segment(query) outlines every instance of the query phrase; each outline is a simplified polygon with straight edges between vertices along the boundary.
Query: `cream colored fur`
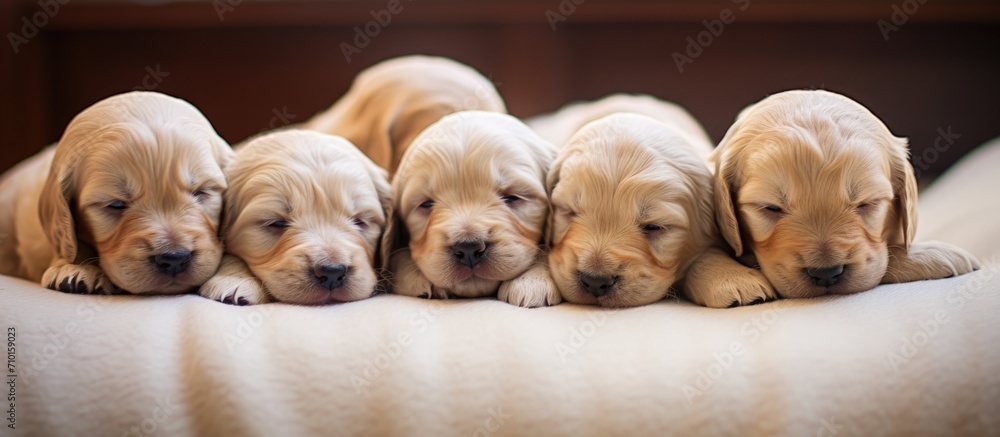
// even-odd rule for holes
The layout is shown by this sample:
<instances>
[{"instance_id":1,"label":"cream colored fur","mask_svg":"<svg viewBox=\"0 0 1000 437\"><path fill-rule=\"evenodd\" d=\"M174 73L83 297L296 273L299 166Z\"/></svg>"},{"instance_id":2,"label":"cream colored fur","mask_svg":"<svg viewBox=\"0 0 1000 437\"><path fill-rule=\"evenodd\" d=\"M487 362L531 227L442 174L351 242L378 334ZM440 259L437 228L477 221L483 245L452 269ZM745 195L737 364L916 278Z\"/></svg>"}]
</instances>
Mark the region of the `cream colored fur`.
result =
<instances>
[{"instance_id":1,"label":"cream colored fur","mask_svg":"<svg viewBox=\"0 0 1000 437\"><path fill-rule=\"evenodd\" d=\"M773 95L743 111L712 156L717 161L716 182L717 219L722 233L737 255L754 255L761 270L782 297L809 297L827 294L848 294L868 290L881 283L936 279L970 272L979 267L979 262L964 250L939 242L913 243L917 222L917 186L908 157L907 140L893 136L886 126L865 107L841 95L825 91L790 91ZM833 284L816 283L807 270L844 265L844 271Z\"/></svg>"},{"instance_id":2,"label":"cream colored fur","mask_svg":"<svg viewBox=\"0 0 1000 437\"><path fill-rule=\"evenodd\" d=\"M478 110L506 112L504 103L492 82L471 67L446 58L414 55L386 60L363 71L357 76L347 93L330 108L308 120L302 128L343 136L356 145L380 166L394 173L405 151L416 136L428 126L447 114L464 110Z\"/></svg>"},{"instance_id":3,"label":"cream colored fur","mask_svg":"<svg viewBox=\"0 0 1000 437\"><path fill-rule=\"evenodd\" d=\"M688 297L699 304L717 307L761 302L774 296L760 273L742 266L722 251L709 248L721 241L714 220L712 200L712 176L704 160L711 147L696 120L681 109L671 105L670 118L662 122L643 115L628 113L613 114L587 124L574 135L562 149L548 176L552 205L550 266L563 298L569 302L616 307L628 307L649 304L670 295L675 284L682 285ZM606 289L596 293L584 285L587 276L607 279Z\"/></svg>"},{"instance_id":4,"label":"cream colored fur","mask_svg":"<svg viewBox=\"0 0 1000 437\"><path fill-rule=\"evenodd\" d=\"M510 115L479 111L465 111L446 116L421 133L406 152L393 181L393 210L383 241L383 259L389 260L394 293L412 296L444 298L451 296L474 297L498 295L501 300L518 305L532 307L559 303L559 295L552 283L540 245L548 211L548 201L544 183L546 173L555 154L554 147L537 136L524 124ZM471 266L463 263L456 255L456 245L471 241L480 244L481 263Z\"/></svg>"},{"instance_id":5,"label":"cream colored fur","mask_svg":"<svg viewBox=\"0 0 1000 437\"><path fill-rule=\"evenodd\" d=\"M230 187L226 194L226 205L222 231L227 253L219 273L201 287L200 293L205 297L239 305L263 303L272 300L306 305L360 300L371 296L376 290L380 277L378 270L378 243L386 222L385 211L389 204L390 190L385 171L381 169L344 138L309 131L288 130L259 137L238 148L234 162L227 172ZM336 273L343 283L325 282L330 273L321 269L343 267L347 271Z\"/></svg>"},{"instance_id":6,"label":"cream colored fur","mask_svg":"<svg viewBox=\"0 0 1000 437\"><path fill-rule=\"evenodd\" d=\"M229 146L196 108L184 101L158 93L132 92L104 99L81 112L71 121L59 143L9 171L0 183L3 235L0 245L1 272L37 281L50 288L77 293L183 293L197 288L217 270L223 250L217 236L223 191L228 187L222 171L233 155ZM190 251L190 258L180 270L170 273L157 269L157 255Z\"/></svg>"}]
</instances>

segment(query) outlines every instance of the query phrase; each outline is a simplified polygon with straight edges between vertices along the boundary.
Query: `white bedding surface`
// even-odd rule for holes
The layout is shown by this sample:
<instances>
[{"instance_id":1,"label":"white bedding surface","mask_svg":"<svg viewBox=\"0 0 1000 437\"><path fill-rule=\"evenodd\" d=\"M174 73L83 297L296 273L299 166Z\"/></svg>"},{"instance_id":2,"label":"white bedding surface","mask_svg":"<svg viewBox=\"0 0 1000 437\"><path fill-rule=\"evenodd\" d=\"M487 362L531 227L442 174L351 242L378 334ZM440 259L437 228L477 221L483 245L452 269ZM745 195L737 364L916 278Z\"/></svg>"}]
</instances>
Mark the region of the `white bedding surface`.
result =
<instances>
[{"instance_id":1,"label":"white bedding surface","mask_svg":"<svg viewBox=\"0 0 1000 437\"><path fill-rule=\"evenodd\" d=\"M1000 268L995 266L970 275L945 280L886 286L855 296L783 301L745 308L714 310L675 301L622 311L570 305L527 310L492 300L431 301L384 295L362 302L326 307L299 307L277 304L254 307L233 307L192 296L154 298L77 296L48 291L14 279L0 280L1 319L17 331L17 435L120 435L134 429L161 435L472 435L494 429L498 435L647 435L652 434L815 435L828 425L843 435L997 435L1000 430Z\"/></svg>"},{"instance_id":2,"label":"white bedding surface","mask_svg":"<svg viewBox=\"0 0 1000 437\"><path fill-rule=\"evenodd\" d=\"M492 300L430 301L390 295L326 308L271 304L255 307L234 307L192 296L156 297L66 295L12 278L0 277L0 323L16 329L16 431L3 427L2 435L719 435L1000 435L1000 266L988 255L1000 253L1000 242L977 237L999 230L1000 196L986 194L994 188L959 183L952 194L932 194L952 178L983 178L962 167L931 189L922 210L922 223L948 223L968 216L968 207L991 218L978 223L981 235L952 224L921 235L968 247L990 264L976 273L943 280L884 286L853 296L781 301L751 307L714 310L675 300L622 311L570 305L526 310ZM962 195L971 200L937 207L933 195L950 202ZM996 171L977 164L979 172Z\"/></svg>"}]
</instances>

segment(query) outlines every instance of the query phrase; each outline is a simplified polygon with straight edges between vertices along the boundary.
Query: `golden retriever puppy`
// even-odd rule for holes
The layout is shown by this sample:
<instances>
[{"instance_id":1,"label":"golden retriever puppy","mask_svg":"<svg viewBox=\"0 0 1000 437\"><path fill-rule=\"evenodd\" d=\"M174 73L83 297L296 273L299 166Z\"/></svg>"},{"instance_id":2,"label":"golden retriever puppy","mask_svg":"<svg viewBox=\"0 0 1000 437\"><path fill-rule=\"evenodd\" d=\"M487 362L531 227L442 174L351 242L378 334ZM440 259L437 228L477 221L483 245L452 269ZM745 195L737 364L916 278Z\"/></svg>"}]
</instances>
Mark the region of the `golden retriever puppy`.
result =
<instances>
[{"instance_id":1,"label":"golden retriever puppy","mask_svg":"<svg viewBox=\"0 0 1000 437\"><path fill-rule=\"evenodd\" d=\"M222 233L227 253L218 274L201 287L200 294L208 298L238 305L257 304L274 300L291 303L310 305L352 301L368 298L375 292L380 275L376 272L379 239L385 226L391 191L384 171L344 138L304 130L289 130L261 136L237 148L236 157L227 172L230 185L226 193Z\"/></svg>"},{"instance_id":2,"label":"golden retriever puppy","mask_svg":"<svg viewBox=\"0 0 1000 437\"><path fill-rule=\"evenodd\" d=\"M907 139L895 137L870 110L845 96L825 91L785 91L771 96L743 111L715 151L717 220L722 233L739 257L745 252L755 257L763 272L782 298L858 293L884 283L942 278L969 272L979 267L978 261L962 249L939 242L915 243L917 186L908 157Z\"/></svg>"},{"instance_id":3,"label":"golden retriever puppy","mask_svg":"<svg viewBox=\"0 0 1000 437\"><path fill-rule=\"evenodd\" d=\"M217 236L224 190L228 187L223 172L233 152L198 109L180 99L153 92L131 92L107 98L82 111L72 120L58 143L15 168L3 177L0 230L7 238L0 239L0 273L32 279L49 288L72 293L183 293L197 288L216 272L224 249Z\"/></svg>"},{"instance_id":4,"label":"golden retriever puppy","mask_svg":"<svg viewBox=\"0 0 1000 437\"><path fill-rule=\"evenodd\" d=\"M549 274L540 245L549 207L544 183L546 173L555 154L554 147L540 138L518 119L505 114L480 111L466 111L445 116L418 136L404 156L392 183L392 213L382 244L383 258L390 261L394 290L397 294L430 298L498 296L500 300L520 306L531 307L556 304L561 300Z\"/></svg>"},{"instance_id":5,"label":"golden retriever puppy","mask_svg":"<svg viewBox=\"0 0 1000 437\"><path fill-rule=\"evenodd\" d=\"M712 147L696 121L685 112L676 112L661 122L640 114L622 113L610 115L585 125L561 150L548 176L552 207L549 261L552 275L564 299L569 302L614 307L630 307L648 304L663 299L677 283L689 298L699 304L717 307L758 303L774 297L773 291L759 272L741 265L714 245L722 244L714 219L712 176L705 159Z\"/></svg>"},{"instance_id":6,"label":"golden retriever puppy","mask_svg":"<svg viewBox=\"0 0 1000 437\"><path fill-rule=\"evenodd\" d=\"M525 121L529 126L544 139L558 146L566 144L570 138L586 124L609 115L617 113L631 113L642 114L669 124L687 134L693 139L700 141L704 140L706 147L699 143L696 152L707 156L712 150L712 144L700 123L684 108L676 104L643 94L613 94L592 102L578 102L567 105L552 113L534 117Z\"/></svg>"},{"instance_id":7,"label":"golden retriever puppy","mask_svg":"<svg viewBox=\"0 0 1000 437\"><path fill-rule=\"evenodd\" d=\"M315 116L304 124L303 128L341 136L352 142L381 167L394 174L405 151L416 136L427 127L445 115L464 110L480 110L506 113L504 102L491 81L472 68L448 58L414 55L386 60L366 69L357 76L347 93L329 109Z\"/></svg>"}]
</instances>

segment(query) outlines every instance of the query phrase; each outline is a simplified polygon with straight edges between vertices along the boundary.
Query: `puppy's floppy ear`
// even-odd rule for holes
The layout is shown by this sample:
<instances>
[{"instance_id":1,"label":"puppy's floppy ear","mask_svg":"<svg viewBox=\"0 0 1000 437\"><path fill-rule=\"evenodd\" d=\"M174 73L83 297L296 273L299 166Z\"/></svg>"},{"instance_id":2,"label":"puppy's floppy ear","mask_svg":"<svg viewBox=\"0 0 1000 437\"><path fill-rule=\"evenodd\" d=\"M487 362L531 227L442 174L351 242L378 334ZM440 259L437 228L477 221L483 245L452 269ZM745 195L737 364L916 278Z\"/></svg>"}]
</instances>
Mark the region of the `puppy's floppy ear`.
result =
<instances>
[{"instance_id":1,"label":"puppy's floppy ear","mask_svg":"<svg viewBox=\"0 0 1000 437\"><path fill-rule=\"evenodd\" d=\"M406 247L409 237L406 225L399 216L400 203L398 199L390 197L390 202L386 210L386 226L381 239L380 246L380 256L381 268L385 271L389 271L391 256L395 251ZM401 192L401 188L397 186L401 181L398 174L394 179L392 185L396 193Z\"/></svg>"},{"instance_id":2,"label":"puppy's floppy ear","mask_svg":"<svg viewBox=\"0 0 1000 437\"><path fill-rule=\"evenodd\" d=\"M714 192L715 214L716 222L722 235L734 251L737 257L743 255L743 247L733 198L734 190L733 185L736 174L737 159L726 146L726 138L713 153L713 159L716 163Z\"/></svg>"},{"instance_id":3,"label":"puppy's floppy ear","mask_svg":"<svg viewBox=\"0 0 1000 437\"><path fill-rule=\"evenodd\" d=\"M561 168L567 155L561 155L553 162L546 175L546 193L548 197L549 212L546 222L546 227L543 234L546 247L551 248L553 243L555 212L551 199L554 189L560 181Z\"/></svg>"},{"instance_id":4,"label":"puppy's floppy ear","mask_svg":"<svg viewBox=\"0 0 1000 437\"><path fill-rule=\"evenodd\" d=\"M184 129L200 133L209 144L214 158L221 169L225 171L233 160L235 154L232 147L229 143L219 136L210 123L199 111L196 117L190 117L181 120ZM197 108L190 108L197 111Z\"/></svg>"},{"instance_id":5,"label":"puppy's floppy ear","mask_svg":"<svg viewBox=\"0 0 1000 437\"><path fill-rule=\"evenodd\" d=\"M224 140L213 133L210 137L210 141L213 149L213 155L222 170L225 171L232 162L235 154L231 146Z\"/></svg>"},{"instance_id":6,"label":"puppy's floppy ear","mask_svg":"<svg viewBox=\"0 0 1000 437\"><path fill-rule=\"evenodd\" d=\"M917 220L917 184L913 169L908 159L909 153L907 138L893 137L888 152L890 164L892 184L895 197L894 206L897 213L897 218L903 240L902 245L907 252L916 234Z\"/></svg>"},{"instance_id":7,"label":"puppy's floppy ear","mask_svg":"<svg viewBox=\"0 0 1000 437\"><path fill-rule=\"evenodd\" d=\"M50 243L55 250L57 257L68 262L74 262L77 255L78 244L71 205L74 191L72 173L73 166L64 164L58 151L53 161L39 200L39 216Z\"/></svg>"},{"instance_id":8,"label":"puppy's floppy ear","mask_svg":"<svg viewBox=\"0 0 1000 437\"><path fill-rule=\"evenodd\" d=\"M542 173L542 182L546 188L548 212L545 222L545 226L542 232L543 239L542 244L546 247L551 247L551 238L554 216L551 201L552 190L558 181L558 169L555 168L556 151L555 146L534 133L529 131L525 141ZM555 173L555 179L553 182L553 173Z\"/></svg>"},{"instance_id":9,"label":"puppy's floppy ear","mask_svg":"<svg viewBox=\"0 0 1000 437\"><path fill-rule=\"evenodd\" d=\"M382 209L385 216L385 222L386 224L377 254L380 258L374 261L376 266L387 266L387 261L384 251L384 241L385 237L389 232L393 220L391 216L393 208L392 205L392 190L388 178L387 171L377 165L366 156L359 153L364 163L365 169L373 183Z\"/></svg>"}]
</instances>

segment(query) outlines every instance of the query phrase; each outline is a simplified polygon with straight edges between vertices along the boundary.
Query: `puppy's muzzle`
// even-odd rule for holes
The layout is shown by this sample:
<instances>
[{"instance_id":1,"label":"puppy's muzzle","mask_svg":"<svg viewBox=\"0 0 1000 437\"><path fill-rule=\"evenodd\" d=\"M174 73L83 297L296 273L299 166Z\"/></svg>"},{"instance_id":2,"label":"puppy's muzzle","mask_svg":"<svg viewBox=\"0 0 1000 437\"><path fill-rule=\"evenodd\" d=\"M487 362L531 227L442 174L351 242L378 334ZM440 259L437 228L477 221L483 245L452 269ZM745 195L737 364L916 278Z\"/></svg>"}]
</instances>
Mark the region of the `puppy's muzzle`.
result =
<instances>
[{"instance_id":1,"label":"puppy's muzzle","mask_svg":"<svg viewBox=\"0 0 1000 437\"><path fill-rule=\"evenodd\" d=\"M616 284L618 283L619 277L606 275L593 275L583 272L579 272L578 275L581 286L587 293L592 295L595 297L600 297L611 293L614 289Z\"/></svg>"},{"instance_id":2,"label":"puppy's muzzle","mask_svg":"<svg viewBox=\"0 0 1000 437\"><path fill-rule=\"evenodd\" d=\"M486 257L490 244L481 240L474 240L460 242L452 246L451 250L456 262L467 266L471 269L481 262Z\"/></svg>"},{"instance_id":3,"label":"puppy's muzzle","mask_svg":"<svg viewBox=\"0 0 1000 437\"><path fill-rule=\"evenodd\" d=\"M319 286L331 291L340 287L347 281L349 270L347 266L340 264L326 265L316 266L313 273Z\"/></svg>"},{"instance_id":4,"label":"puppy's muzzle","mask_svg":"<svg viewBox=\"0 0 1000 437\"><path fill-rule=\"evenodd\" d=\"M836 266L812 268L805 268L804 270L807 275L815 285L823 287L829 287L837 283L841 278L845 270L845 265L834 265Z\"/></svg>"},{"instance_id":5,"label":"puppy's muzzle","mask_svg":"<svg viewBox=\"0 0 1000 437\"><path fill-rule=\"evenodd\" d=\"M193 258L193 253L188 250L178 250L180 251L167 252L161 253L150 257L150 261L160 273L174 277L188 270Z\"/></svg>"}]
</instances>

